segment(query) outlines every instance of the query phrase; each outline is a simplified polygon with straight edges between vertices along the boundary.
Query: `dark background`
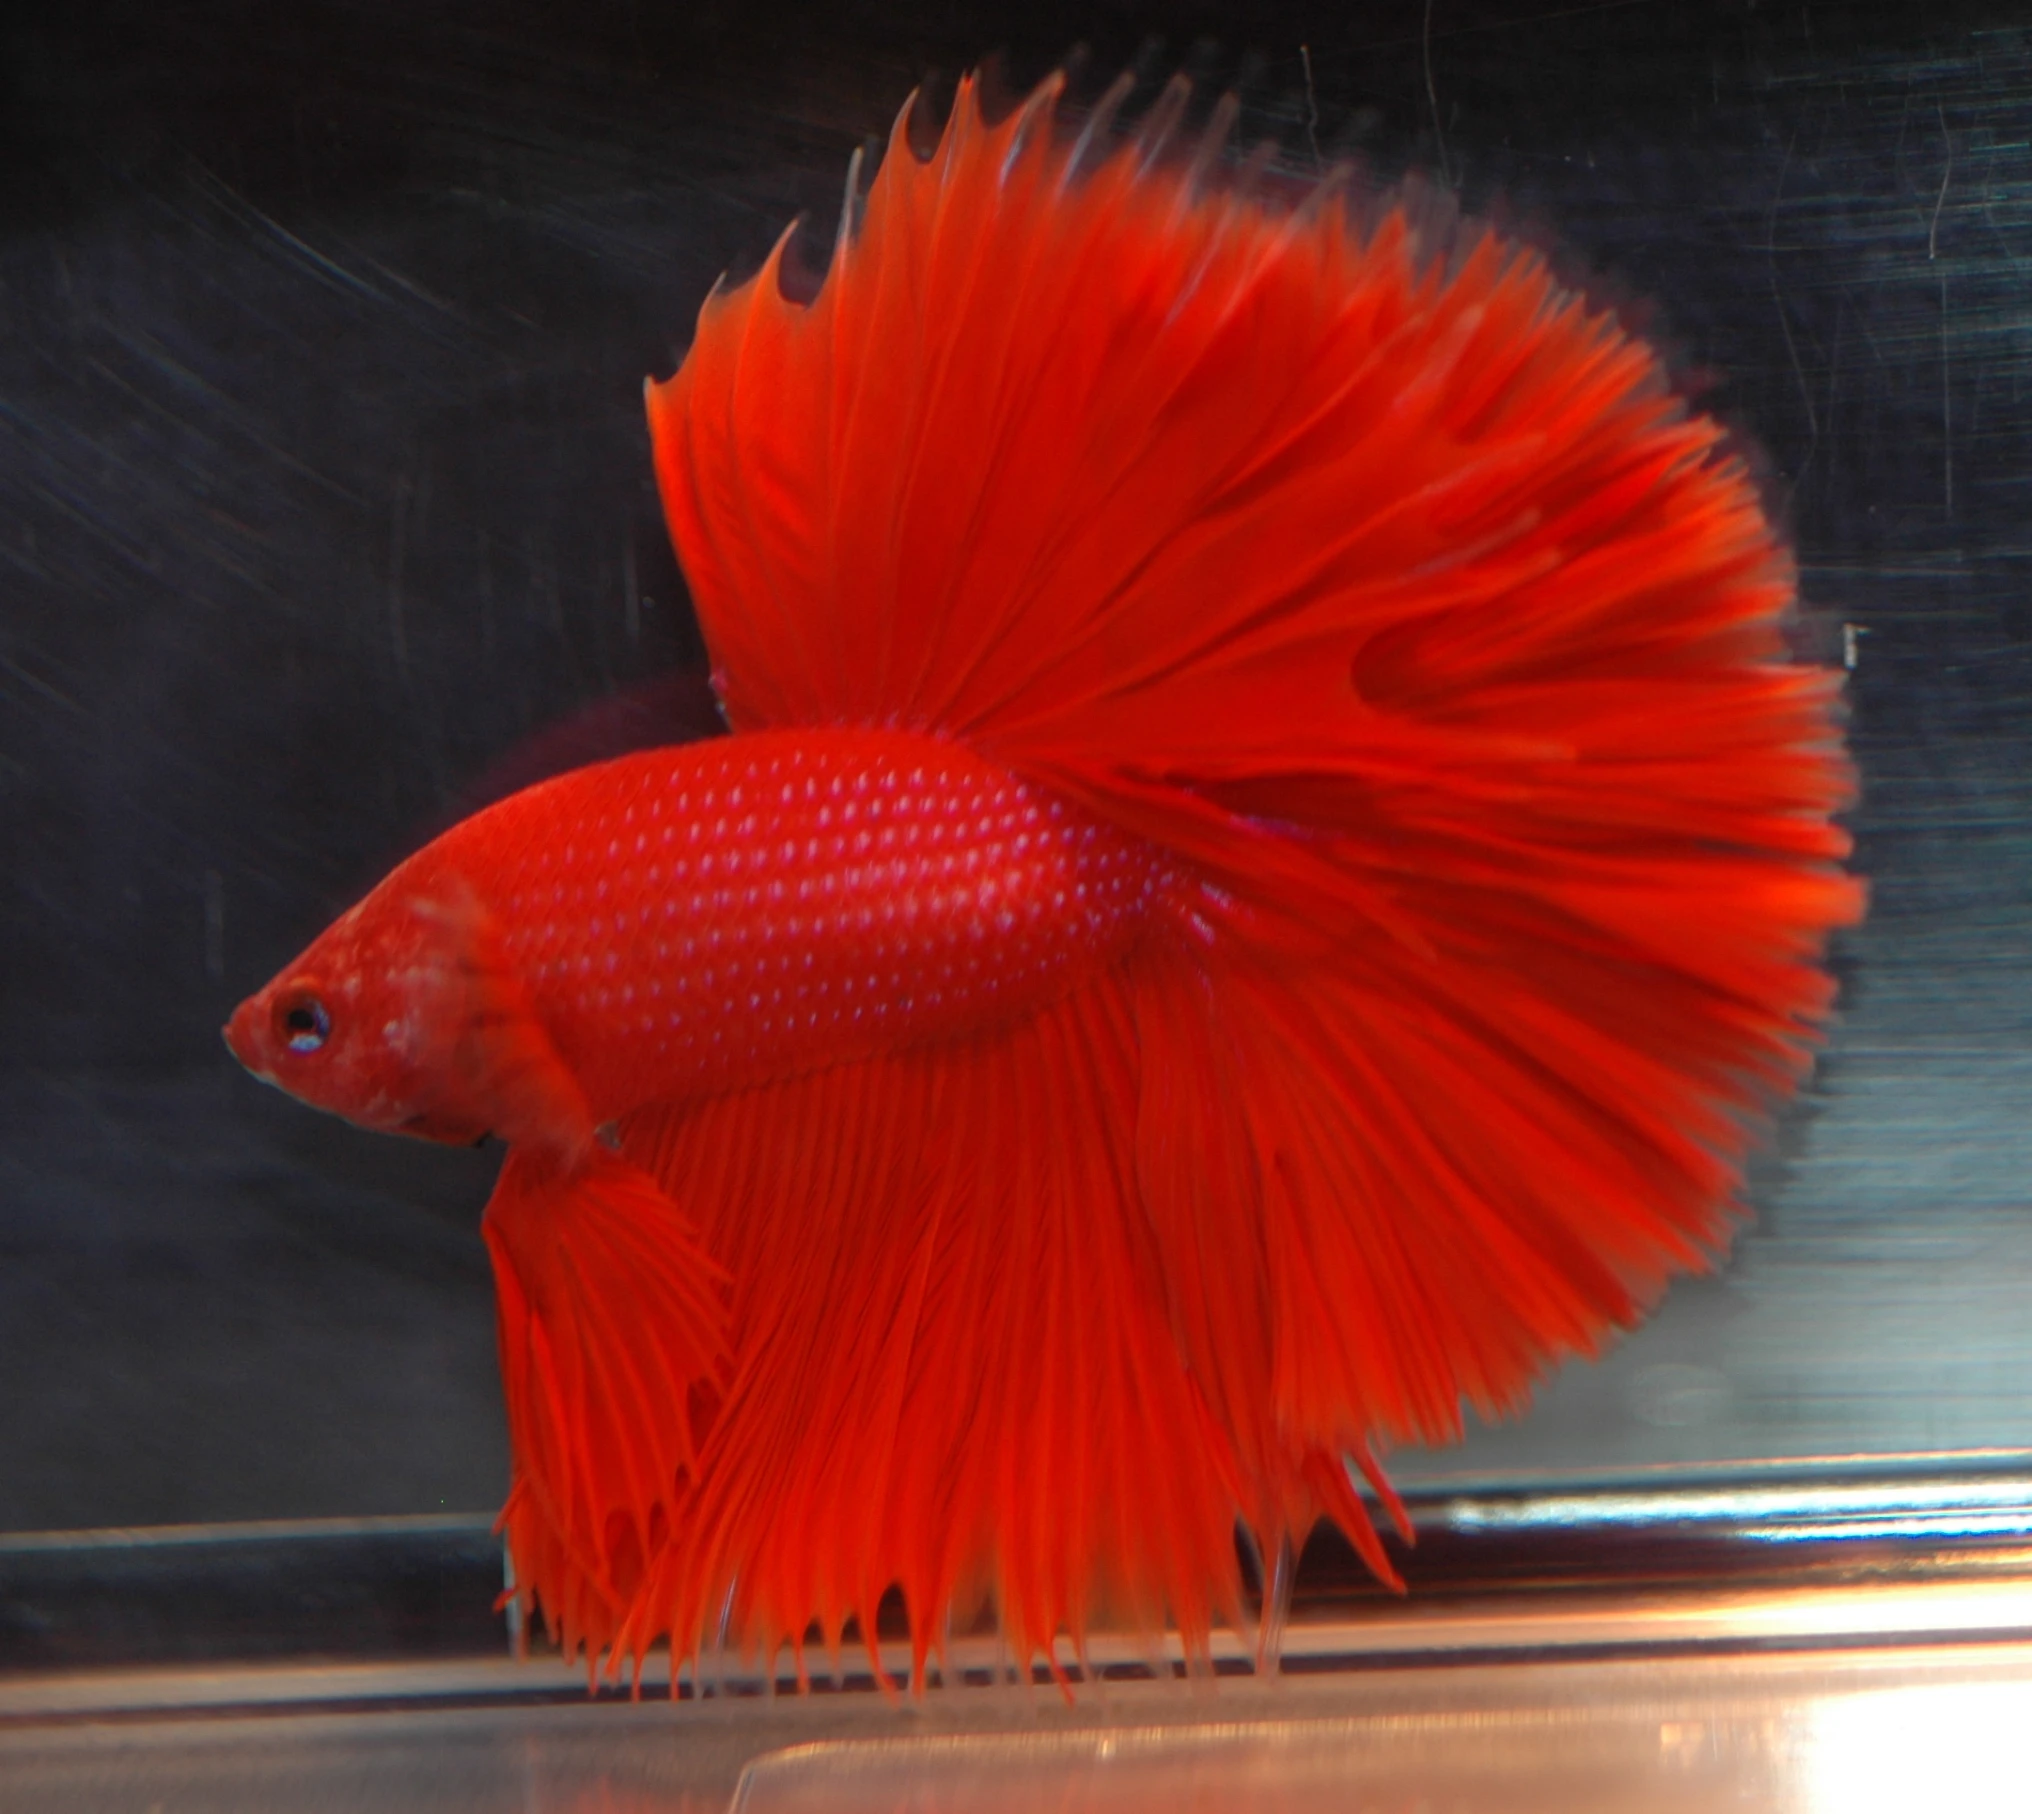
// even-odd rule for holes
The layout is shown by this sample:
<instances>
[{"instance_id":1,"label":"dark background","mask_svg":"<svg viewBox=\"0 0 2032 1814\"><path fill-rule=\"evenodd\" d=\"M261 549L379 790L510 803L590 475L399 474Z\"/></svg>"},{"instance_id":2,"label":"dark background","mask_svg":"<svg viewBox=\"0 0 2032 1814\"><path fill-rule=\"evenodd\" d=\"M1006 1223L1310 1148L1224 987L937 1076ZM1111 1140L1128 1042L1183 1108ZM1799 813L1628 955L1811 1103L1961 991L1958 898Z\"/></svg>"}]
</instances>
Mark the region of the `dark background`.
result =
<instances>
[{"instance_id":1,"label":"dark background","mask_svg":"<svg viewBox=\"0 0 2032 1814\"><path fill-rule=\"evenodd\" d=\"M1875 916L1840 952L1846 1010L1817 1087L1759 1177L1761 1219L1721 1278L1691 1284L1604 1366L1568 1370L1533 1419L1444 1456L1397 1458L1400 1479L2032 1443L2032 914L2032 537L2032 38L2007 7L1769 4L1170 6L836 4L265 3L54 7L0 24L0 1529L489 1508L506 1481L479 1213L496 1157L377 1139L314 1116L240 1075L216 1037L230 1006L549 727L589 710L549 753L597 754L630 690L676 673L671 723L696 715L696 641L651 491L639 386L673 368L715 275L751 267L799 210L826 243L848 155L928 76L940 83L997 48L1019 89L1084 40L1094 86L1127 63L1238 89L1246 138L1276 138L1293 167L1352 153L1386 176L1420 169L1538 238L1671 347L1708 402L1760 446L1772 501L1798 538L1813 642L1836 658L1854 625L1853 731L1868 790L1856 823Z\"/></svg>"}]
</instances>

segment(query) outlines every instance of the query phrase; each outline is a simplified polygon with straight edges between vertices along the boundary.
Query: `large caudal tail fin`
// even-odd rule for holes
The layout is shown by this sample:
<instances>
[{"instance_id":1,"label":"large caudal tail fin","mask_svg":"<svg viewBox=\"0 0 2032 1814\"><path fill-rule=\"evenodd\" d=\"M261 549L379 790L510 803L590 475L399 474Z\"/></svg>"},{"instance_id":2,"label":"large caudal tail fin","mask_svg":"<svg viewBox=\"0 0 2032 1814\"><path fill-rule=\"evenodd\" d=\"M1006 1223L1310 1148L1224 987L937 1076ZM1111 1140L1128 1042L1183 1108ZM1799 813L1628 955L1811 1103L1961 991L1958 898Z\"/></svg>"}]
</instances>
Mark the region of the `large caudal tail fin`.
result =
<instances>
[{"instance_id":1,"label":"large caudal tail fin","mask_svg":"<svg viewBox=\"0 0 2032 1814\"><path fill-rule=\"evenodd\" d=\"M954 1248L957 1203L1016 1230L1045 1208L911 1174L917 1236L835 1256L792 1346L744 1346L714 1451L702 1521L635 1609L632 1642L665 1628L696 1644L711 1594L732 1591L754 1634L796 1637L903 1578L931 1620L986 1583L1031 1644L1081 1623L1090 1576L1203 1627L1233 1589L1205 1534L1234 1516L1283 1538L1325 1511L1376 1550L1337 1457L1457 1434L1464 1407L1503 1413L1559 1358L1589 1353L1725 1239L1759 1118L1800 1080L1833 999L1822 948L1864 905L1835 816L1851 796L1834 677L1788 657L1793 569L1721 429L1676 398L1653 351L1558 286L1536 254L1472 230L1432 244L1404 207L1278 206L1134 142L1097 155L1057 126L1055 84L995 124L966 85L928 160L899 131L815 301L787 300L777 266L709 300L684 368L649 394L660 486L735 728L878 722L955 738L1151 841L1185 878L1175 919L1066 1015L1106 1054L1111 1131L1057 1187L1105 1205L1129 1316L1111 1327L1070 1271L1054 1293L996 1272L993 1330L949 1313L973 1247ZM1166 1385L1104 1418L1066 1379L972 1422L937 1395L995 1343L1007 1365L1041 1367L1092 1332L1100 1364ZM1063 1052L1022 1032L991 1059L1012 1140L1056 1141ZM993 1445L1064 1440L1065 1518L1091 1535L1078 1556L1051 1550ZM1159 1478L1133 1564L1100 1481L1121 1453L1196 1457ZM669 1182L706 1164L664 1123L634 1141ZM934 1455L953 1471L936 1532L901 1497ZM843 1352L879 1365L876 1410L826 1385ZM762 1328L743 1263L755 1237L729 1225L713 1242ZM931 1147L975 1099L922 1084ZM755 1180L794 1255L798 1188ZM898 1455L899 1474L850 1462L849 1433ZM850 1089L886 1101L880 1067Z\"/></svg>"}]
</instances>

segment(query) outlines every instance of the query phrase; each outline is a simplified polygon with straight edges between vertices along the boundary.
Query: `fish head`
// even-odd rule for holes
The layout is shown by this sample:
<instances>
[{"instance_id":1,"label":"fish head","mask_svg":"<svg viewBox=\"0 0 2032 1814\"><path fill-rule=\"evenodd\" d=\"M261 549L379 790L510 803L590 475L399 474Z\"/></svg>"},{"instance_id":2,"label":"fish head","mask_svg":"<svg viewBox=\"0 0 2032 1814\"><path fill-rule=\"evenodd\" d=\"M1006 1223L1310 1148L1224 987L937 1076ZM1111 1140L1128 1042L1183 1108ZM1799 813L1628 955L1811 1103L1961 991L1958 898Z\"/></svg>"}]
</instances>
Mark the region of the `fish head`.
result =
<instances>
[{"instance_id":1,"label":"fish head","mask_svg":"<svg viewBox=\"0 0 2032 1814\"><path fill-rule=\"evenodd\" d=\"M490 1132L490 1122L475 1111L463 1056L470 1014L472 958L464 929L470 906L457 888L419 889L398 873L332 925L263 988L239 1004L223 1030L227 1045L248 1071L310 1105L337 1114L362 1127L469 1145Z\"/></svg>"}]
</instances>

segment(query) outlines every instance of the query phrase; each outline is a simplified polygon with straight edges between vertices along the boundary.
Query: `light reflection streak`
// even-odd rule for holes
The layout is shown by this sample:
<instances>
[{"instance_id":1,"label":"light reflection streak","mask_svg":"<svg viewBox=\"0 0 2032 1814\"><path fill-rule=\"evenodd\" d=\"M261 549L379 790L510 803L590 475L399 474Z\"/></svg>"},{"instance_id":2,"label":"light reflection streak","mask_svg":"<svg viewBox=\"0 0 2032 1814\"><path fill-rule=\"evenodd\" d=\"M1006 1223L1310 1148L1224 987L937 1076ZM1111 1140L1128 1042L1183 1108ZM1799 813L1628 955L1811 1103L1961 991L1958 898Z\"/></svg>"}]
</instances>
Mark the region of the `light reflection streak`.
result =
<instances>
[{"instance_id":1,"label":"light reflection streak","mask_svg":"<svg viewBox=\"0 0 2032 1814\"><path fill-rule=\"evenodd\" d=\"M1987 1479L1815 1485L1796 1483L1667 1491L1541 1493L1515 1498L1464 1496L1447 1501L1438 1521L1447 1529L1464 1534L1548 1530L1646 1529L1667 1526L1725 1526L1750 1539L1778 1542L1906 1534L1924 1536L2032 1534L2032 1476L2015 1474Z\"/></svg>"}]
</instances>

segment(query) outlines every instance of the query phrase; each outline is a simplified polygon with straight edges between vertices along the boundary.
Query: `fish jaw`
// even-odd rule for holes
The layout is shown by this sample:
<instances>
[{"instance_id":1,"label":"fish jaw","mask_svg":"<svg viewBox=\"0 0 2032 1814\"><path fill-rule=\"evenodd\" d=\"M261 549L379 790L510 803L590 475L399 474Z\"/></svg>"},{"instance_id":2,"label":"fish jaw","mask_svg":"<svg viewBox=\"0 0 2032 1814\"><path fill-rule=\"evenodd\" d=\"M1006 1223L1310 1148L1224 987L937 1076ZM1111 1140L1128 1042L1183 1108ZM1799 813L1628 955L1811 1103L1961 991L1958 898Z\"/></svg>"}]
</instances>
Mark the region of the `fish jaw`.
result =
<instances>
[{"instance_id":1,"label":"fish jaw","mask_svg":"<svg viewBox=\"0 0 2032 1814\"><path fill-rule=\"evenodd\" d=\"M262 1031L269 1017L269 989L243 1001L221 1030L226 1046L254 1078L313 1108L326 1107L290 1087L264 1059ZM471 1146L483 1143L494 1130L484 1117L451 1113L440 1109L412 1114L398 1121L376 1121L354 1113L343 1117L370 1131L397 1133L442 1144Z\"/></svg>"}]
</instances>

